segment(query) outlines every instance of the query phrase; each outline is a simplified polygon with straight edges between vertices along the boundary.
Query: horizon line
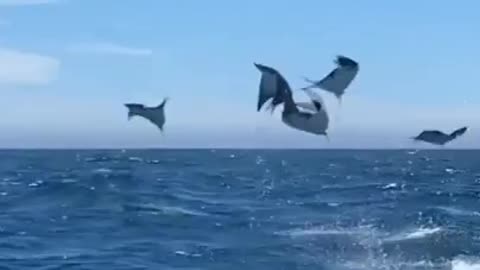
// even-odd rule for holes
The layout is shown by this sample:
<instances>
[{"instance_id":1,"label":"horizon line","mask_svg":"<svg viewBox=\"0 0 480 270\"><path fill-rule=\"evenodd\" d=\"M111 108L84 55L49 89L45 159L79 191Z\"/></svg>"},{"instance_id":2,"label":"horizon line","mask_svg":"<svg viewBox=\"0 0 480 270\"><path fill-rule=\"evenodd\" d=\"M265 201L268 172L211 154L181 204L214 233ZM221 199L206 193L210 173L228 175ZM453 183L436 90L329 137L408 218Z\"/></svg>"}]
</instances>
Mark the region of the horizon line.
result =
<instances>
[{"instance_id":1,"label":"horizon line","mask_svg":"<svg viewBox=\"0 0 480 270\"><path fill-rule=\"evenodd\" d=\"M283 151L316 151L320 150L327 151L418 151L422 150L444 151L480 151L480 148L438 148L434 147L430 148L404 148L400 147L396 148L395 147L389 148L378 147L366 148L362 147L354 148L356 147L347 148L349 147L341 148L322 148L314 147L310 148L304 147L289 147L285 148L279 147L74 147L70 148L62 147L0 147L0 151L113 151L124 151L132 150L136 151L143 150L171 150L178 151L201 150L221 150L248 151L263 150L276 151L274 150Z\"/></svg>"}]
</instances>

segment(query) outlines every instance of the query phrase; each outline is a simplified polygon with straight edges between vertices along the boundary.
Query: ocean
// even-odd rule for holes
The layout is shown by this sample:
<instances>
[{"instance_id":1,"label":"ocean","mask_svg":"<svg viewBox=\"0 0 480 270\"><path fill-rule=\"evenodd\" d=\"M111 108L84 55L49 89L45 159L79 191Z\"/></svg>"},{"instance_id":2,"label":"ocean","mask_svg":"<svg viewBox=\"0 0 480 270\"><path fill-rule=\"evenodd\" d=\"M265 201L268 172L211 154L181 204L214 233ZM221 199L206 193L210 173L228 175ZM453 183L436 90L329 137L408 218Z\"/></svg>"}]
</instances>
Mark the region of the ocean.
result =
<instances>
[{"instance_id":1,"label":"ocean","mask_svg":"<svg viewBox=\"0 0 480 270\"><path fill-rule=\"evenodd\" d=\"M208 270L355 269L446 269L463 270L480 269L480 151L339 150L158 150L40 150L36 151L0 150L0 269L159 269Z\"/></svg>"}]
</instances>

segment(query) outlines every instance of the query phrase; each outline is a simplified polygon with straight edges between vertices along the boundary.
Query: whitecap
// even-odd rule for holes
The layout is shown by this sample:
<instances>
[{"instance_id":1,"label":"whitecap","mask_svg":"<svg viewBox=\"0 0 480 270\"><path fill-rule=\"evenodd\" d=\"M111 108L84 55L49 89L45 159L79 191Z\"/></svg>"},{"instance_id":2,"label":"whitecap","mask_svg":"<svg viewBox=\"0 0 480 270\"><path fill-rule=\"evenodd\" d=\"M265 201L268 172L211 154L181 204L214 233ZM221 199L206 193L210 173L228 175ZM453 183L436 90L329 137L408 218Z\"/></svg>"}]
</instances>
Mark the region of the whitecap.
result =
<instances>
[{"instance_id":1,"label":"whitecap","mask_svg":"<svg viewBox=\"0 0 480 270\"><path fill-rule=\"evenodd\" d=\"M208 214L203 212L187 209L180 207L176 207L164 206L166 207L161 207L161 209L164 213L169 214L180 214L196 216L208 216Z\"/></svg>"},{"instance_id":2,"label":"whitecap","mask_svg":"<svg viewBox=\"0 0 480 270\"><path fill-rule=\"evenodd\" d=\"M391 242L418 239L425 238L442 231L441 227L428 228L422 227L411 231L401 233L387 238L385 241Z\"/></svg>"},{"instance_id":3,"label":"whitecap","mask_svg":"<svg viewBox=\"0 0 480 270\"><path fill-rule=\"evenodd\" d=\"M265 161L261 156L257 156L256 159L256 164L259 165L263 164Z\"/></svg>"},{"instance_id":4,"label":"whitecap","mask_svg":"<svg viewBox=\"0 0 480 270\"><path fill-rule=\"evenodd\" d=\"M452 270L480 270L480 258L472 257L458 257L451 261Z\"/></svg>"},{"instance_id":5,"label":"whitecap","mask_svg":"<svg viewBox=\"0 0 480 270\"><path fill-rule=\"evenodd\" d=\"M96 169L92 172L97 173L105 174L112 173L112 170L107 168L98 168L100 169Z\"/></svg>"},{"instance_id":6,"label":"whitecap","mask_svg":"<svg viewBox=\"0 0 480 270\"><path fill-rule=\"evenodd\" d=\"M394 189L398 187L398 184L396 183L392 183L388 184L382 187L382 189Z\"/></svg>"},{"instance_id":7,"label":"whitecap","mask_svg":"<svg viewBox=\"0 0 480 270\"><path fill-rule=\"evenodd\" d=\"M441 206L435 208L441 210L451 215L462 216L480 216L480 212L467 210L463 209L460 209L452 207Z\"/></svg>"},{"instance_id":8,"label":"whitecap","mask_svg":"<svg viewBox=\"0 0 480 270\"><path fill-rule=\"evenodd\" d=\"M437 228L421 228L417 230L406 235L406 239L414 239L423 238L428 236L439 232L442 230L440 227L435 227Z\"/></svg>"},{"instance_id":9,"label":"whitecap","mask_svg":"<svg viewBox=\"0 0 480 270\"><path fill-rule=\"evenodd\" d=\"M27 185L30 187L37 187L41 185L42 183L43 185L43 181L42 180L38 180L36 181Z\"/></svg>"},{"instance_id":10,"label":"whitecap","mask_svg":"<svg viewBox=\"0 0 480 270\"><path fill-rule=\"evenodd\" d=\"M445 171L446 172L450 174L452 174L456 172L456 170L452 168L446 168Z\"/></svg>"},{"instance_id":11,"label":"whitecap","mask_svg":"<svg viewBox=\"0 0 480 270\"><path fill-rule=\"evenodd\" d=\"M379 254L373 257L369 256L368 255L364 261L348 261L335 268L340 269L353 269L357 270L364 269L374 270L399 269L407 270L432 269L446 269L447 264L442 262L434 262L426 260L416 261L406 261L390 260L385 258L385 254Z\"/></svg>"},{"instance_id":12,"label":"whitecap","mask_svg":"<svg viewBox=\"0 0 480 270\"><path fill-rule=\"evenodd\" d=\"M180 251L175 251L175 253L176 255L187 256L190 254L184 251L178 250Z\"/></svg>"},{"instance_id":13,"label":"whitecap","mask_svg":"<svg viewBox=\"0 0 480 270\"><path fill-rule=\"evenodd\" d=\"M195 258L202 257L202 254L196 253L191 253L181 250L177 250L179 251L175 251L175 254L180 256L193 257L197 257Z\"/></svg>"},{"instance_id":14,"label":"whitecap","mask_svg":"<svg viewBox=\"0 0 480 270\"><path fill-rule=\"evenodd\" d=\"M143 162L143 159L139 157L129 157L128 160L130 161L139 162Z\"/></svg>"},{"instance_id":15,"label":"whitecap","mask_svg":"<svg viewBox=\"0 0 480 270\"><path fill-rule=\"evenodd\" d=\"M143 205L125 205L126 208L129 209L137 211L149 212L156 213L161 213L169 215L177 215L182 214L180 215L202 216L209 216L209 214L199 211L184 208L175 206L159 206L152 204L147 204Z\"/></svg>"},{"instance_id":16,"label":"whitecap","mask_svg":"<svg viewBox=\"0 0 480 270\"><path fill-rule=\"evenodd\" d=\"M296 229L280 232L274 234L293 237L318 236L324 236L343 235L347 235L351 236L356 235L370 235L371 231L370 228L357 227L359 228L331 229L320 228L300 229Z\"/></svg>"},{"instance_id":17,"label":"whitecap","mask_svg":"<svg viewBox=\"0 0 480 270\"><path fill-rule=\"evenodd\" d=\"M97 157L88 157L83 160L86 162L101 162L110 160L110 158L106 156L101 156Z\"/></svg>"}]
</instances>

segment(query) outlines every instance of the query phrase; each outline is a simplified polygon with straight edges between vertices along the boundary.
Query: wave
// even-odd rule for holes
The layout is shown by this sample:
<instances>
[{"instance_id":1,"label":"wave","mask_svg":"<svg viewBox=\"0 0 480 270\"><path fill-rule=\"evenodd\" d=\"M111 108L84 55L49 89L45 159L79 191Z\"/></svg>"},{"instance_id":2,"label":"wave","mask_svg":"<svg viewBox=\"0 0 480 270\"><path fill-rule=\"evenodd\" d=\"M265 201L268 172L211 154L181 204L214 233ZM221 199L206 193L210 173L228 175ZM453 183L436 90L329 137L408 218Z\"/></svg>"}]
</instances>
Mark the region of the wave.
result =
<instances>
[{"instance_id":1,"label":"wave","mask_svg":"<svg viewBox=\"0 0 480 270\"><path fill-rule=\"evenodd\" d=\"M113 172L113 170L108 168L97 168L99 169L95 169L94 168L93 173L104 174L109 174Z\"/></svg>"},{"instance_id":2,"label":"wave","mask_svg":"<svg viewBox=\"0 0 480 270\"><path fill-rule=\"evenodd\" d=\"M480 212L476 211L473 211L462 209L452 207L440 206L438 207L434 207L437 209L445 212L451 215L456 216L480 216Z\"/></svg>"},{"instance_id":3,"label":"wave","mask_svg":"<svg viewBox=\"0 0 480 270\"><path fill-rule=\"evenodd\" d=\"M419 239L425 238L440 232L443 230L441 227L436 227L430 228L420 227L422 228L417 228L411 231L403 232L389 237L384 240L387 242L393 242L410 240Z\"/></svg>"},{"instance_id":4,"label":"wave","mask_svg":"<svg viewBox=\"0 0 480 270\"><path fill-rule=\"evenodd\" d=\"M392 269L413 270L428 269L451 270L480 270L480 258L474 257L469 258L467 257L458 257L451 260L429 261L431 260L408 261L390 260L386 260L382 258L368 258L364 261L348 261L341 264L341 265L333 268L337 269L360 270Z\"/></svg>"},{"instance_id":5,"label":"wave","mask_svg":"<svg viewBox=\"0 0 480 270\"><path fill-rule=\"evenodd\" d=\"M334 266L330 269L359 270L383 270L390 269L394 270L398 269L407 270L423 270L427 269L446 270L480 270L480 257L474 257L458 256L450 259L444 258L436 260L423 260L411 261L403 259L400 257L386 258L385 254L376 254L379 256L374 256L370 255L362 259L348 260L343 262L339 265Z\"/></svg>"},{"instance_id":6,"label":"wave","mask_svg":"<svg viewBox=\"0 0 480 270\"><path fill-rule=\"evenodd\" d=\"M329 229L320 227L318 228L300 229L296 229L278 232L274 234L293 237L318 236L330 236L341 235L345 236L345 235L349 236L360 235L372 235L372 228L368 226L359 226L361 227L353 228Z\"/></svg>"},{"instance_id":7,"label":"wave","mask_svg":"<svg viewBox=\"0 0 480 270\"><path fill-rule=\"evenodd\" d=\"M392 183L388 184L382 187L382 189L394 189L398 188L399 185L396 183Z\"/></svg>"},{"instance_id":8,"label":"wave","mask_svg":"<svg viewBox=\"0 0 480 270\"><path fill-rule=\"evenodd\" d=\"M333 267L337 269L354 270L395 270L399 269L404 270L436 269L449 270L449 264L444 262L434 262L426 260L414 261L407 261L389 260L379 257L381 258L368 258L364 261L348 261L344 263L338 267Z\"/></svg>"},{"instance_id":9,"label":"wave","mask_svg":"<svg viewBox=\"0 0 480 270\"><path fill-rule=\"evenodd\" d=\"M177 250L176 252L175 250L175 255L189 257L202 257L202 254L198 253L191 253L181 250Z\"/></svg>"},{"instance_id":10,"label":"wave","mask_svg":"<svg viewBox=\"0 0 480 270\"><path fill-rule=\"evenodd\" d=\"M451 263L451 269L454 270L480 270L480 258L474 257L465 257L461 256L454 259Z\"/></svg>"},{"instance_id":11,"label":"wave","mask_svg":"<svg viewBox=\"0 0 480 270\"><path fill-rule=\"evenodd\" d=\"M162 213L168 215L178 215L203 216L209 216L209 214L200 211L188 209L176 206L159 206L152 204L126 204L124 205L123 206L124 210L128 211L132 211L149 212L157 214L158 213Z\"/></svg>"}]
</instances>

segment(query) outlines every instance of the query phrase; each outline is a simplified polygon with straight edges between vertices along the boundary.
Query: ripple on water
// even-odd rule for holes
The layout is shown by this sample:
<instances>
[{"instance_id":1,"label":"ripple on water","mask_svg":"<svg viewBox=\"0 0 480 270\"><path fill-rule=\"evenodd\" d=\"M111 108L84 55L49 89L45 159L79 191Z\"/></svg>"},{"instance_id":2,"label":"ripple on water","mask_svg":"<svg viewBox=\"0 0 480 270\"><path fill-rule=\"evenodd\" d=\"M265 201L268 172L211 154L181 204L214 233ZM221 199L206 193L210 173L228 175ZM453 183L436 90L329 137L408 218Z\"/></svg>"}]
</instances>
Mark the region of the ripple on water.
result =
<instances>
[{"instance_id":1,"label":"ripple on water","mask_svg":"<svg viewBox=\"0 0 480 270\"><path fill-rule=\"evenodd\" d=\"M0 153L0 211L0 265L15 269L33 268L38 269L136 269L203 269L380 269L417 270L432 269L477 270L480 251L480 225L477 212L480 156L478 152L421 151L412 155L399 151L333 151L329 150L307 151L244 151L226 150L204 151L182 150L110 150L92 151L21 151L14 154Z\"/></svg>"}]
</instances>

